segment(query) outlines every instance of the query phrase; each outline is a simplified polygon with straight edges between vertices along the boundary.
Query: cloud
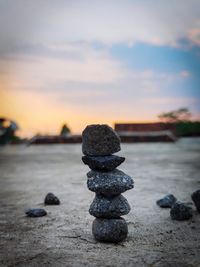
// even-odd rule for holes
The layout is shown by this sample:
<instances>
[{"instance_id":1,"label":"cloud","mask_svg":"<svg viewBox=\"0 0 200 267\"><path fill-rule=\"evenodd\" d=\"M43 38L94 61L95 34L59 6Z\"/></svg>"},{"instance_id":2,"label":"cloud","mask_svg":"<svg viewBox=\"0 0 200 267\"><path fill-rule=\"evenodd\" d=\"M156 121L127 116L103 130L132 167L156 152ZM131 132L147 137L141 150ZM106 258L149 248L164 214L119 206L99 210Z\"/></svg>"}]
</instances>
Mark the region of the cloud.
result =
<instances>
[{"instance_id":1,"label":"cloud","mask_svg":"<svg viewBox=\"0 0 200 267\"><path fill-rule=\"evenodd\" d=\"M190 75L191 75L189 71L185 70L184 70L180 72L180 76L186 78L190 77Z\"/></svg>"},{"instance_id":2,"label":"cloud","mask_svg":"<svg viewBox=\"0 0 200 267\"><path fill-rule=\"evenodd\" d=\"M200 5L199 1L191 0L148 1L144 0L125 1L72 1L62 0L56 1L52 0L44 1L9 0L5 1L0 1L0 69L1 103L4 99L4 106L0 105L5 115L15 118L15 113L25 124L21 126L31 128L30 116L33 116L35 130L39 120L43 126L46 122L50 128L55 122L61 123L65 118L71 120L73 129L80 129L85 123L96 122L112 122L116 120L153 119L165 107L180 105L198 105L193 100L180 97L181 91L180 83L190 79L191 74L186 65L180 72L164 72L147 69L138 70L128 67L122 59L117 59L111 56L111 47L116 44L125 44L130 47L139 42L151 44L155 46L171 46L179 48L183 45L180 40L184 40L192 45L199 45L199 21ZM177 97L171 97L178 87Z\"/></svg>"},{"instance_id":3,"label":"cloud","mask_svg":"<svg viewBox=\"0 0 200 267\"><path fill-rule=\"evenodd\" d=\"M164 107L165 105L169 109L170 106L176 108L180 106L186 106L191 105L189 106L196 104L200 104L200 99L199 99L192 97L175 97L177 98L171 97L167 97L163 98L159 97L154 97L156 98L151 98L145 99L144 97L143 102L145 103L159 105Z\"/></svg>"},{"instance_id":4,"label":"cloud","mask_svg":"<svg viewBox=\"0 0 200 267\"><path fill-rule=\"evenodd\" d=\"M200 23L199 21L199 26L198 28L194 28L189 31L188 36L188 37L191 42L192 43L198 46L200 46Z\"/></svg>"},{"instance_id":5,"label":"cloud","mask_svg":"<svg viewBox=\"0 0 200 267\"><path fill-rule=\"evenodd\" d=\"M107 49L102 48L97 50L89 46L77 43L79 44L70 44L61 46L59 45L49 45L46 49L46 53L40 53L40 47L36 46L26 47L33 53L28 53L27 50L11 55L7 58L1 58L0 73L1 83L9 82L9 86L10 90L26 90L50 92L70 93L72 97L76 91L81 95L85 92L101 92L101 95L112 94L114 98L125 92L130 95L136 96L158 92L162 88L162 84L169 84L184 78L188 78L190 74L186 69L178 73L174 73L156 72L148 69L139 71L133 69L129 69L123 62L112 57L109 53ZM43 52L44 46L41 47Z\"/></svg>"},{"instance_id":6,"label":"cloud","mask_svg":"<svg viewBox=\"0 0 200 267\"><path fill-rule=\"evenodd\" d=\"M0 2L0 21L1 53L5 53L12 50L16 46L20 46L28 43L35 44L57 44L62 45L66 43L82 41L88 43L97 42L105 44L109 46L118 43L125 43L130 46L137 42L142 42L155 45L164 45L177 46L180 40L185 38L195 45L199 45L199 24L200 2L196 0L182 0L156 1L157 0L148 1L144 0L140 1L134 0L114 1L77 1L51 1L53 0L46 1L38 0L37 2L33 1L19 0L14 1L9 0Z\"/></svg>"}]
</instances>

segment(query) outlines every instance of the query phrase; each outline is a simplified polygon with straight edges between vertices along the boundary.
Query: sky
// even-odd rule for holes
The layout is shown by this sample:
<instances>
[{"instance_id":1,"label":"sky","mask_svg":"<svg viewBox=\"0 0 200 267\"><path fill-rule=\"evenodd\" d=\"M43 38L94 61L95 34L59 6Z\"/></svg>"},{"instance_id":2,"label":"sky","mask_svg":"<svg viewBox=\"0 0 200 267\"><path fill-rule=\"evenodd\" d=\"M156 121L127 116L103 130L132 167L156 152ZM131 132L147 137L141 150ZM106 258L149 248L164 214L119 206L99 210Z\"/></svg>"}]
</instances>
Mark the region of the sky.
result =
<instances>
[{"instance_id":1,"label":"sky","mask_svg":"<svg viewBox=\"0 0 200 267\"><path fill-rule=\"evenodd\" d=\"M200 119L200 0L122 0L81 1L53 0L0 0L0 116L15 120L20 126L20 136L31 136L37 133L46 134L54 134L59 132L62 124L67 123L73 133L80 133L88 123L107 123L112 126L116 122L147 122L157 121L158 114L182 107L188 107L193 115L193 119Z\"/></svg>"}]
</instances>

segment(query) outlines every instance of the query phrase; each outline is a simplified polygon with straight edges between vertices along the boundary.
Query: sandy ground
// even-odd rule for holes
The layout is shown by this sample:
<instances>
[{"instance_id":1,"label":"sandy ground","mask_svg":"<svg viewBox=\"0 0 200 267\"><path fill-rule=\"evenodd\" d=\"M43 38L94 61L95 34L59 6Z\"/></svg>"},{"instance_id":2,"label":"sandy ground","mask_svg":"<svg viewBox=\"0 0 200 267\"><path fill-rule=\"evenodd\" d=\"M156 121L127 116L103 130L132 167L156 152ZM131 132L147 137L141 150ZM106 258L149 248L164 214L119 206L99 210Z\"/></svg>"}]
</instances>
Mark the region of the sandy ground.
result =
<instances>
[{"instance_id":1,"label":"sandy ground","mask_svg":"<svg viewBox=\"0 0 200 267\"><path fill-rule=\"evenodd\" d=\"M86 174L89 169L81 161L81 145L73 145L29 146L31 147L16 146L1 148L0 155L0 266L32 266L36 267L45 266L128 266L171 267L200 266L200 215L194 210L194 214L191 220L183 222L171 221L169 214L169 209L160 209L155 203L157 199L168 193L173 193L179 200L190 202L192 192L200 187L200 140L185 139L174 144L160 143L123 145L120 154L126 157L125 163L121 165L120 169L133 177L135 181L135 188L124 193L132 208L131 212L124 218L128 221L129 235L126 241L118 245L112 244L99 243L94 240L91 231L91 225L94 218L88 214L89 205L95 195L86 188ZM43 200L47 192L54 192L62 202L60 206L45 206L48 216L40 218L26 218L23 210L30 207L43 207Z\"/></svg>"}]
</instances>

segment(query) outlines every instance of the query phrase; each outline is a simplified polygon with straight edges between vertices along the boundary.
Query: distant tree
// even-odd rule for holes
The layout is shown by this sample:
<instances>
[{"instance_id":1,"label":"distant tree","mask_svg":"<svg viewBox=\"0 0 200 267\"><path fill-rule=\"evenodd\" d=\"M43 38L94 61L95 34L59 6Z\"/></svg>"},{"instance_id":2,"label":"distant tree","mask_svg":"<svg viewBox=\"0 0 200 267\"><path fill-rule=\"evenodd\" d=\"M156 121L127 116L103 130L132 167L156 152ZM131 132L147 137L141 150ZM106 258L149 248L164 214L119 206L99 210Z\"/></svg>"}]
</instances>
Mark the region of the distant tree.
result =
<instances>
[{"instance_id":1,"label":"distant tree","mask_svg":"<svg viewBox=\"0 0 200 267\"><path fill-rule=\"evenodd\" d=\"M68 124L64 124L61 129L60 135L63 136L68 136L71 132L70 128L66 125Z\"/></svg>"},{"instance_id":2,"label":"distant tree","mask_svg":"<svg viewBox=\"0 0 200 267\"><path fill-rule=\"evenodd\" d=\"M19 138L15 136L15 133L18 129L18 125L13 121L9 120L5 118L0 118L0 144L6 144L10 143L14 141L18 141Z\"/></svg>"},{"instance_id":3,"label":"distant tree","mask_svg":"<svg viewBox=\"0 0 200 267\"><path fill-rule=\"evenodd\" d=\"M170 111L171 112L161 113L162 114L158 115L159 119L160 119L164 122L169 122L173 123L180 122L185 122L190 121L191 115L191 114L188 108L179 108L178 110Z\"/></svg>"}]
</instances>

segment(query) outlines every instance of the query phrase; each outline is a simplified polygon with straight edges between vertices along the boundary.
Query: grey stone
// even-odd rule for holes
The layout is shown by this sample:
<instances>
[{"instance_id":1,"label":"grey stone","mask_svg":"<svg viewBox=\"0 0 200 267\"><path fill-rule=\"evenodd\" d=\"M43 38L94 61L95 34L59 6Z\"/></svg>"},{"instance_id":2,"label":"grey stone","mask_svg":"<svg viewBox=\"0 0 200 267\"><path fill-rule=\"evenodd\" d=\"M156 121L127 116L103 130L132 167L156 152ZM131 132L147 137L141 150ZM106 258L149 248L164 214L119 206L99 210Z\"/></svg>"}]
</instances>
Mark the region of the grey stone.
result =
<instances>
[{"instance_id":1,"label":"grey stone","mask_svg":"<svg viewBox=\"0 0 200 267\"><path fill-rule=\"evenodd\" d=\"M200 190L198 190L194 192L193 193L191 196L194 203L196 207L198 212L200 212Z\"/></svg>"},{"instance_id":2,"label":"grey stone","mask_svg":"<svg viewBox=\"0 0 200 267\"><path fill-rule=\"evenodd\" d=\"M117 167L123 162L124 162L125 158L124 157L120 157L115 155L110 155L112 156L83 156L82 159L83 162L90 167L90 169L94 170L111 171L115 169Z\"/></svg>"},{"instance_id":3,"label":"grey stone","mask_svg":"<svg viewBox=\"0 0 200 267\"><path fill-rule=\"evenodd\" d=\"M87 177L88 177L87 183L88 189L94 192L105 195L109 196L114 195L118 195L134 187L134 183L132 178L123 172L117 169L116 169L111 172L105 172L95 171L93 170L87 173Z\"/></svg>"},{"instance_id":4,"label":"grey stone","mask_svg":"<svg viewBox=\"0 0 200 267\"><path fill-rule=\"evenodd\" d=\"M57 198L59 197L57 197L52 193L48 193L45 198L44 203L47 205L59 205L60 204L60 200Z\"/></svg>"},{"instance_id":5,"label":"grey stone","mask_svg":"<svg viewBox=\"0 0 200 267\"><path fill-rule=\"evenodd\" d=\"M25 211L26 215L29 217L41 217L47 215L47 213L44 209L38 208L31 208L33 209L29 209Z\"/></svg>"},{"instance_id":6,"label":"grey stone","mask_svg":"<svg viewBox=\"0 0 200 267\"><path fill-rule=\"evenodd\" d=\"M181 221L190 219L192 216L192 208L185 203L182 203L178 201L179 202L175 202L175 203L172 207L170 211L171 218L174 220L176 220Z\"/></svg>"},{"instance_id":7,"label":"grey stone","mask_svg":"<svg viewBox=\"0 0 200 267\"><path fill-rule=\"evenodd\" d=\"M157 202L157 205L163 208L171 208L172 206L176 201L177 200L173 194L169 194L167 195L162 198L158 200L157 200L156 204Z\"/></svg>"},{"instance_id":8,"label":"grey stone","mask_svg":"<svg viewBox=\"0 0 200 267\"><path fill-rule=\"evenodd\" d=\"M126 238L128 233L128 229L126 221L122 218L114 219L100 219L98 218L93 221L92 230L92 232L94 236L95 239L102 242L108 242L117 243L122 241Z\"/></svg>"},{"instance_id":9,"label":"grey stone","mask_svg":"<svg viewBox=\"0 0 200 267\"><path fill-rule=\"evenodd\" d=\"M82 134L82 148L83 154L91 156L101 156L110 155L119 151L120 151L120 139L116 132L110 127L107 125L103 125L98 124L94 125L90 125L85 128Z\"/></svg>"},{"instance_id":10,"label":"grey stone","mask_svg":"<svg viewBox=\"0 0 200 267\"><path fill-rule=\"evenodd\" d=\"M129 213L131 208L126 198L121 195L116 196L112 197L106 197L102 195L96 194L96 195L91 205L90 206L89 213L95 217L102 218L118 218L123 215L125 215Z\"/></svg>"}]
</instances>

